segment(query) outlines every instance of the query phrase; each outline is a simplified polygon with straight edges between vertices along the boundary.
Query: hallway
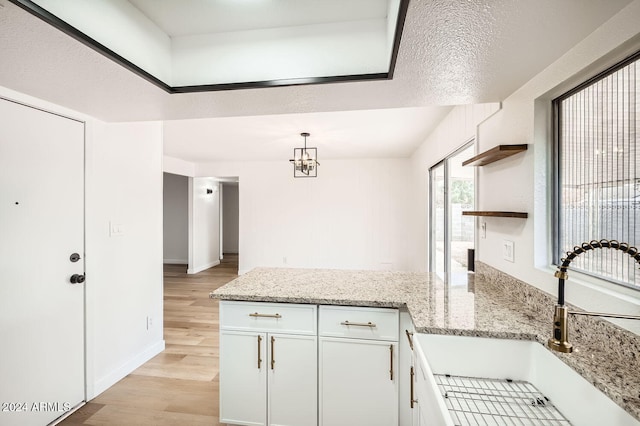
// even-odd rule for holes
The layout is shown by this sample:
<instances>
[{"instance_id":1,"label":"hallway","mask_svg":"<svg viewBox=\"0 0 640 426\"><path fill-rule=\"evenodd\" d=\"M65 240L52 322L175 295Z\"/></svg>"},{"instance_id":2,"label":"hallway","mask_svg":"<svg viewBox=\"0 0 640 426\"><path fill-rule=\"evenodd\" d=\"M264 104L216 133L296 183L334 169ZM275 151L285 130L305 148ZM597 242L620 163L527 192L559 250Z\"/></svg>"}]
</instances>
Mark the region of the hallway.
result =
<instances>
[{"instance_id":1,"label":"hallway","mask_svg":"<svg viewBox=\"0 0 640 426\"><path fill-rule=\"evenodd\" d=\"M219 426L218 363L219 343L218 301L209 299L209 292L236 278L238 269L238 256L226 254L220 265L193 275L186 274L184 265L164 265L164 335L166 349L81 408L60 424L65 426L80 425L175 425L179 424Z\"/></svg>"}]
</instances>

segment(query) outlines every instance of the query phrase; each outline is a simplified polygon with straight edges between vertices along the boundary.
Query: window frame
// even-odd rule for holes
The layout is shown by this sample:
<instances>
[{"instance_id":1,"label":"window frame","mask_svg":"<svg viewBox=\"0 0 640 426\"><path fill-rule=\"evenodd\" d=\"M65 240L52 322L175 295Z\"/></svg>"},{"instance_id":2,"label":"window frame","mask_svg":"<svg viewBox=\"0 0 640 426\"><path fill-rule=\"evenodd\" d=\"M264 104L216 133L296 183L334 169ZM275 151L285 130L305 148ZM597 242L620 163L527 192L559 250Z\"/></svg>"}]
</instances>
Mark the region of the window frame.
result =
<instances>
[{"instance_id":1,"label":"window frame","mask_svg":"<svg viewBox=\"0 0 640 426\"><path fill-rule=\"evenodd\" d=\"M551 196L552 208L551 216L552 220L551 233L552 253L551 260L553 266L559 266L566 253L561 253L561 244L560 246L562 224L560 211L561 205L561 157L562 153L560 141L560 134L562 126L561 102L588 87L608 77L633 62L640 60L640 49L632 54L610 66L558 96L552 99L551 104L552 111L551 118L551 139L552 192ZM581 269L575 272L620 286L640 291L640 286L609 278L594 272ZM640 242L636 243L640 246Z\"/></svg>"}]
</instances>

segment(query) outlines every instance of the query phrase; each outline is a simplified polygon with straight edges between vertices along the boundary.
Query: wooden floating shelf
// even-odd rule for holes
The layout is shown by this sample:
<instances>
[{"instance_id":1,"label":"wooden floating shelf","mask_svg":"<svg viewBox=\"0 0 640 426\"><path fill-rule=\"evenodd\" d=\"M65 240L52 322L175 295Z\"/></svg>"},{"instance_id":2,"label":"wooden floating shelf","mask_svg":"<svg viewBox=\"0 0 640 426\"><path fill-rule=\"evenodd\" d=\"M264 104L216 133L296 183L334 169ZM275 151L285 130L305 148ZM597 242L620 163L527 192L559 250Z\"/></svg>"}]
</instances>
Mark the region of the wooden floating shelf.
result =
<instances>
[{"instance_id":1,"label":"wooden floating shelf","mask_svg":"<svg viewBox=\"0 0 640 426\"><path fill-rule=\"evenodd\" d=\"M470 216L498 217L519 218L528 218L528 213L524 212L519 212L497 211L463 211L461 215Z\"/></svg>"},{"instance_id":2,"label":"wooden floating shelf","mask_svg":"<svg viewBox=\"0 0 640 426\"><path fill-rule=\"evenodd\" d=\"M527 150L527 144L517 144L513 145L499 145L489 150L479 154L467 160L462 163L463 166L483 166Z\"/></svg>"}]
</instances>

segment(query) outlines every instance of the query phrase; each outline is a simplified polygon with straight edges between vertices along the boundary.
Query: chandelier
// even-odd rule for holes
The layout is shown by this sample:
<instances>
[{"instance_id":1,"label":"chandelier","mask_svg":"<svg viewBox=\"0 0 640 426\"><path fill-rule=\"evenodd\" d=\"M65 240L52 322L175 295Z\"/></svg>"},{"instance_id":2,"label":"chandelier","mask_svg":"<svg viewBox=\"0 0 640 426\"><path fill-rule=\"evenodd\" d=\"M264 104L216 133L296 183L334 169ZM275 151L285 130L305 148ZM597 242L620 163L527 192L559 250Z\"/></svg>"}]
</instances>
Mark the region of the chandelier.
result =
<instances>
[{"instance_id":1,"label":"chandelier","mask_svg":"<svg viewBox=\"0 0 640 426\"><path fill-rule=\"evenodd\" d=\"M317 148L307 148L306 143L306 138L311 135L307 131L300 134L304 139L304 148L294 148L294 158L289 160L294 166L294 178L309 177L317 177L317 168L320 164L317 160Z\"/></svg>"}]
</instances>

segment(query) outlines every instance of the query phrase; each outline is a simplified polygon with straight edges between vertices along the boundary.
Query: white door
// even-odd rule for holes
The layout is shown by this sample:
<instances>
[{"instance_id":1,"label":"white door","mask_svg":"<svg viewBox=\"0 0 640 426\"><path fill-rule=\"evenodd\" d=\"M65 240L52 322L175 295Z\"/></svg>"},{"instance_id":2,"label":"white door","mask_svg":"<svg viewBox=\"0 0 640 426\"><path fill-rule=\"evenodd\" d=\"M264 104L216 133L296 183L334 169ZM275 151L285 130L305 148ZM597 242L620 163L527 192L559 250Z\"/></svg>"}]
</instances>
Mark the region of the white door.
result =
<instances>
[{"instance_id":1,"label":"white door","mask_svg":"<svg viewBox=\"0 0 640 426\"><path fill-rule=\"evenodd\" d=\"M318 422L317 409L317 336L304 336L281 334L268 334L269 355L268 376L268 413L270 426L316 426Z\"/></svg>"},{"instance_id":2,"label":"white door","mask_svg":"<svg viewBox=\"0 0 640 426\"><path fill-rule=\"evenodd\" d=\"M0 343L0 425L47 425L84 400L84 284L71 284L71 275L84 275L84 123L0 99ZM82 259L72 263L70 256L76 252Z\"/></svg>"},{"instance_id":3,"label":"white door","mask_svg":"<svg viewBox=\"0 0 640 426\"><path fill-rule=\"evenodd\" d=\"M397 343L371 340L320 338L319 345L320 369L320 426L347 426L352 425L385 426L398 425L398 382Z\"/></svg>"}]
</instances>

